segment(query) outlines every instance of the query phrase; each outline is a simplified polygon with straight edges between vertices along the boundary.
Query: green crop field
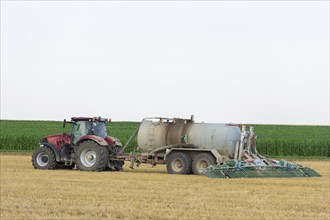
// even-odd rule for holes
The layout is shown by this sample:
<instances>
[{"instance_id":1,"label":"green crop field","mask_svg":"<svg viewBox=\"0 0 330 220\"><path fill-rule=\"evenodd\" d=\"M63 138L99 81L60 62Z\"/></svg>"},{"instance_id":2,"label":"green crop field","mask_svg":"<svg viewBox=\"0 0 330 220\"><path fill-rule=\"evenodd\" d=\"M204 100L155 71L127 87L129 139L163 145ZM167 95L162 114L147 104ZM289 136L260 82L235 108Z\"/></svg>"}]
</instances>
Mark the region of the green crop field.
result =
<instances>
[{"instance_id":1,"label":"green crop field","mask_svg":"<svg viewBox=\"0 0 330 220\"><path fill-rule=\"evenodd\" d=\"M258 141L258 149L261 154L272 156L303 156L330 157L330 126L305 126L283 125L254 125L255 129L255 133L259 136ZM70 124L64 130L62 127L62 122L48 121L23 121L1 120L0 125L1 132L0 137L0 147L1 151L12 151L23 150L30 151L36 148L40 139L45 136L58 133L70 132ZM119 138L123 144L125 143L139 125L139 122L113 122L107 125L110 135ZM136 143L136 139L133 140L125 152L135 151Z\"/></svg>"},{"instance_id":2,"label":"green crop field","mask_svg":"<svg viewBox=\"0 0 330 220\"><path fill-rule=\"evenodd\" d=\"M258 149L262 154L274 156L325 156L330 157L330 126L305 126L283 125L254 125L255 129L255 134L259 136L258 141Z\"/></svg>"}]
</instances>

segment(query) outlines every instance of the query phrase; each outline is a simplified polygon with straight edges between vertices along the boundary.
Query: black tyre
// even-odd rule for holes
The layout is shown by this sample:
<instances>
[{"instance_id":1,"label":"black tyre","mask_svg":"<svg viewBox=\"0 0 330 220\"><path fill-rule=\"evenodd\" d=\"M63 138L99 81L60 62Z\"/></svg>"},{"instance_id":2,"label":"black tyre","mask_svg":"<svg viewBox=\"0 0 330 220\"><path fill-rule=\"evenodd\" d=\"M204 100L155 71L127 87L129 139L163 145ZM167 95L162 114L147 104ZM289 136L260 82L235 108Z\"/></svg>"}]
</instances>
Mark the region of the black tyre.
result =
<instances>
[{"instance_id":1,"label":"black tyre","mask_svg":"<svg viewBox=\"0 0 330 220\"><path fill-rule=\"evenodd\" d=\"M35 169L56 169L57 165L55 154L53 150L48 147L40 147L34 151L32 157L32 164Z\"/></svg>"},{"instance_id":2,"label":"black tyre","mask_svg":"<svg viewBox=\"0 0 330 220\"><path fill-rule=\"evenodd\" d=\"M109 153L107 148L99 145L93 141L85 141L78 146L76 147L75 156L75 161L77 169L84 171L104 171L108 163L109 157Z\"/></svg>"},{"instance_id":3,"label":"black tyre","mask_svg":"<svg viewBox=\"0 0 330 220\"><path fill-rule=\"evenodd\" d=\"M215 159L211 154L207 153L202 153L198 155L193 159L192 167L193 173L196 175L203 175L203 172L202 174L201 169L206 168L211 165L215 165L216 163Z\"/></svg>"},{"instance_id":4,"label":"black tyre","mask_svg":"<svg viewBox=\"0 0 330 220\"><path fill-rule=\"evenodd\" d=\"M191 174L192 170L192 160L190 156L185 153L181 152L175 152L171 154L170 154L168 158L166 163L167 171L169 174Z\"/></svg>"}]
</instances>

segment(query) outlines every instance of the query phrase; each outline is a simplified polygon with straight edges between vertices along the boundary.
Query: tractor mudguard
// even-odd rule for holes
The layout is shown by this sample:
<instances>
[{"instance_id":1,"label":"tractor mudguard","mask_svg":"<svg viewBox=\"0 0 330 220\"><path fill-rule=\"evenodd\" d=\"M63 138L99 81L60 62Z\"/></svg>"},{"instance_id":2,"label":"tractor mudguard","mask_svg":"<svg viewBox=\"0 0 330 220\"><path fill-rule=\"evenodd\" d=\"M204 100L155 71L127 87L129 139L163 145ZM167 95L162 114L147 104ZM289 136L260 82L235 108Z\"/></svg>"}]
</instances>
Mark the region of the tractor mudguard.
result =
<instances>
[{"instance_id":1,"label":"tractor mudguard","mask_svg":"<svg viewBox=\"0 0 330 220\"><path fill-rule=\"evenodd\" d=\"M47 147L51 148L54 152L56 157L56 161L59 162L61 161L60 150L53 145L49 143L44 143L44 142L40 144L40 147Z\"/></svg>"},{"instance_id":2,"label":"tractor mudguard","mask_svg":"<svg viewBox=\"0 0 330 220\"><path fill-rule=\"evenodd\" d=\"M93 135L87 135L82 137L77 141L77 145L78 144L86 140L92 140L98 144L102 146L108 146L108 144L103 138Z\"/></svg>"},{"instance_id":3,"label":"tractor mudguard","mask_svg":"<svg viewBox=\"0 0 330 220\"><path fill-rule=\"evenodd\" d=\"M113 137L107 136L106 136L104 140L110 145L112 146L116 145L116 141Z\"/></svg>"},{"instance_id":4,"label":"tractor mudguard","mask_svg":"<svg viewBox=\"0 0 330 220\"><path fill-rule=\"evenodd\" d=\"M107 145L113 146L117 146L122 147L122 145L119 139L116 138L111 136L107 136L103 139L109 144Z\"/></svg>"}]
</instances>

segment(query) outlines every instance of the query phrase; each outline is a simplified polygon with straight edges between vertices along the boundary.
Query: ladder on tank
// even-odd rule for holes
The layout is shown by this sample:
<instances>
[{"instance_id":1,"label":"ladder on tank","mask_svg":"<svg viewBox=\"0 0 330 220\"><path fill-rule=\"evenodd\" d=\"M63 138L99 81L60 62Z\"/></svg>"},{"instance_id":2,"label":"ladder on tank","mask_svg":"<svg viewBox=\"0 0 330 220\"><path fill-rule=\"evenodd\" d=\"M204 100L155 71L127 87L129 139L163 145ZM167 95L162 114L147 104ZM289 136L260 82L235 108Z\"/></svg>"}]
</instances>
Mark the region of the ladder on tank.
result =
<instances>
[{"instance_id":1,"label":"ladder on tank","mask_svg":"<svg viewBox=\"0 0 330 220\"><path fill-rule=\"evenodd\" d=\"M154 151L155 141L155 125L152 123L148 130L148 136L147 153L148 153L147 158L147 164L153 164L153 158L149 158L149 154L153 149Z\"/></svg>"}]
</instances>

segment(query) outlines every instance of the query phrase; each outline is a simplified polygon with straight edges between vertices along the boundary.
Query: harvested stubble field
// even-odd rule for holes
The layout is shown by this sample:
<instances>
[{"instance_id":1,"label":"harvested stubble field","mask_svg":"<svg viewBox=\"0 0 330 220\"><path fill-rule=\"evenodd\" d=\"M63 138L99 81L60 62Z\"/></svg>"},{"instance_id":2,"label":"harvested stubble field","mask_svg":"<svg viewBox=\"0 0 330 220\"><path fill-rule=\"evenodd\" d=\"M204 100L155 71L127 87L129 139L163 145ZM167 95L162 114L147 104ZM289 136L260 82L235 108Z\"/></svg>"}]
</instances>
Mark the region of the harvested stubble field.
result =
<instances>
[{"instance_id":1,"label":"harvested stubble field","mask_svg":"<svg viewBox=\"0 0 330 220\"><path fill-rule=\"evenodd\" d=\"M1 219L112 219L116 218L135 219L293 219L329 219L330 212L329 183L330 165L329 160L323 161L299 161L303 165L312 167L321 174L322 178L276 179L210 179L204 176L170 175L166 173L165 166L159 166L152 168L148 165L143 165L131 171L125 164L125 170L120 172L83 172L76 170L35 170L31 165L31 156L24 155L1 154Z\"/></svg>"}]
</instances>

